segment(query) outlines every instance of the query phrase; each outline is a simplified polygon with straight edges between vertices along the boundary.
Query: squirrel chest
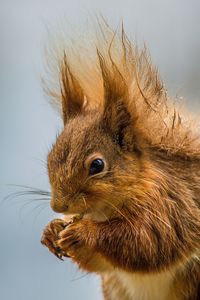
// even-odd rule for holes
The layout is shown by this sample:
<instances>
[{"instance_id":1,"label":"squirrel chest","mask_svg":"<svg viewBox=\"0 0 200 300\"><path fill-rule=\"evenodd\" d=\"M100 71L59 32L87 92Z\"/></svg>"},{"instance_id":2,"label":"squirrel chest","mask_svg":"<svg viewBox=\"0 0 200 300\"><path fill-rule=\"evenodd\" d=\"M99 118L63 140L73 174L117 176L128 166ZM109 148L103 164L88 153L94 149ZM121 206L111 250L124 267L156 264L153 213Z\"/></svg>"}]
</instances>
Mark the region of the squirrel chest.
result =
<instances>
[{"instance_id":1,"label":"squirrel chest","mask_svg":"<svg viewBox=\"0 0 200 300\"><path fill-rule=\"evenodd\" d=\"M107 274L103 275L104 280L107 285L108 293L111 295L112 299L130 300L134 299L139 300L175 300L177 299L174 294L172 290L173 280L173 272L164 272L160 274L152 275L145 275L131 274L127 272L117 270L111 274Z\"/></svg>"}]
</instances>

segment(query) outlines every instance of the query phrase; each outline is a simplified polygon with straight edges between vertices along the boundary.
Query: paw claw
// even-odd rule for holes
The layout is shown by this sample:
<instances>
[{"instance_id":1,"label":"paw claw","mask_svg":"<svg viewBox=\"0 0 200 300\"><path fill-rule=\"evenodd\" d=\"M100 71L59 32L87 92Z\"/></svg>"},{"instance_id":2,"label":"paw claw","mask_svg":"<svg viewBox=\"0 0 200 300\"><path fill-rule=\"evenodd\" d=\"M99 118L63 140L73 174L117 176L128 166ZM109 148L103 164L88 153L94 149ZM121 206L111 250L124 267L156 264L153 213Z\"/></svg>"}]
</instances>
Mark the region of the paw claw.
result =
<instances>
[{"instance_id":1,"label":"paw claw","mask_svg":"<svg viewBox=\"0 0 200 300\"><path fill-rule=\"evenodd\" d=\"M66 222L60 219L55 219L47 225L43 232L43 234L41 240L42 245L46 246L49 250L51 252L57 257L62 260L63 260L62 258L64 255L65 254L60 247L57 246L57 241L59 238L59 232L63 230L66 226Z\"/></svg>"}]
</instances>

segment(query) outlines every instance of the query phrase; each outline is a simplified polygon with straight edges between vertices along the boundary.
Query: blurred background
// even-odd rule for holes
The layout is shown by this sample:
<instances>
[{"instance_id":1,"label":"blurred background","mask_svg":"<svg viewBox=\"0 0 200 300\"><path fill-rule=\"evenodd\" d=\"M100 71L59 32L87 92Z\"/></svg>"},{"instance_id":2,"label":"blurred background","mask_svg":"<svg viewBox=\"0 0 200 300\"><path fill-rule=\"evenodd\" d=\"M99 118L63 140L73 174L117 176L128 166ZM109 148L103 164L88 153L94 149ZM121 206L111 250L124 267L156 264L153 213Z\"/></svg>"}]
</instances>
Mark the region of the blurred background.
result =
<instances>
[{"instance_id":1,"label":"blurred background","mask_svg":"<svg viewBox=\"0 0 200 300\"><path fill-rule=\"evenodd\" d=\"M153 61L157 66L164 81L171 95L181 97L187 102L191 110L196 111L200 108L200 25L199 17L200 7L200 0L170 0L166 1L154 0L72 0L0 0L0 291L2 300L33 300L37 299L48 300L79 300L101 300L100 283L97 277L81 273L76 267L68 261L62 262L48 252L40 243L40 238L42 230L49 221L58 216L51 211L48 202L29 201L30 197L14 197L4 198L10 194L24 189L8 184L26 185L49 190L49 185L46 170L46 155L62 125L59 116L49 105L44 96L40 83L40 74L43 70L44 65L43 52L47 37L46 26L56 25L63 18L78 28L82 26L90 17L100 13L106 17L110 24L115 28L123 18L126 31L138 42L145 42L149 47Z\"/></svg>"}]
</instances>

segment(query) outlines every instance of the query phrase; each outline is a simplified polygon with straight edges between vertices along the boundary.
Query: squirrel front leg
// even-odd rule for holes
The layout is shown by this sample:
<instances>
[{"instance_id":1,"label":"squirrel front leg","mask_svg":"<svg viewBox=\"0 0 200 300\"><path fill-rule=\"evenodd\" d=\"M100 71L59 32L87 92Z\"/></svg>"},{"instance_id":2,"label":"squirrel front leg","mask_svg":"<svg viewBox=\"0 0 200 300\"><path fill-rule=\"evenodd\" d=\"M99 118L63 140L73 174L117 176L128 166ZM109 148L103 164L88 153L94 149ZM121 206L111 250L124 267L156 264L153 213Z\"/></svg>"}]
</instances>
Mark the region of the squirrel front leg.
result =
<instances>
[{"instance_id":1,"label":"squirrel front leg","mask_svg":"<svg viewBox=\"0 0 200 300\"><path fill-rule=\"evenodd\" d=\"M86 219L75 222L60 232L59 237L56 242L57 247L62 252L69 256L82 268L91 272L91 266L89 269L87 265L91 265L93 260L96 269L97 264L102 265L101 260L104 259L109 265L108 271L111 268L118 267L130 271L144 270L145 271L158 268L161 263L159 262L165 254L160 252L162 248L161 241L156 238L156 235L150 232L148 226L145 228L141 222L141 226L130 223L123 219L117 218L103 222L95 222ZM97 263L99 258L101 264Z\"/></svg>"},{"instance_id":2,"label":"squirrel front leg","mask_svg":"<svg viewBox=\"0 0 200 300\"><path fill-rule=\"evenodd\" d=\"M99 254L109 262L111 266L121 268L128 271L135 272L135 271L150 272L160 271L172 266L181 260L188 259L195 250L199 242L199 236L195 234L196 230L190 223L186 229L182 224L164 224L161 219L160 221L148 218L145 223L145 217L141 221L138 216L132 223L127 220L121 218L117 218L103 222L94 222L90 220L82 220L71 225L61 232L58 244L61 248L70 251L74 246L78 249L81 245L85 245L92 250L94 254ZM76 257L76 249L74 251Z\"/></svg>"},{"instance_id":3,"label":"squirrel front leg","mask_svg":"<svg viewBox=\"0 0 200 300\"><path fill-rule=\"evenodd\" d=\"M59 233L56 243L58 249L70 256L80 267L90 272L99 272L112 270L116 267L132 272L139 271L148 272L161 270L171 266L183 259L187 258L193 253L199 242L199 236L194 235L197 230L189 223L187 229L181 224L164 224L162 220L146 218L143 215L142 219L136 217L132 222L121 218L117 218L102 222L95 222L91 220L85 219L80 220L68 226Z\"/></svg>"},{"instance_id":4,"label":"squirrel front leg","mask_svg":"<svg viewBox=\"0 0 200 300\"><path fill-rule=\"evenodd\" d=\"M111 271L113 268L112 264L93 248L89 246L87 242L87 238L92 234L91 229L91 225L94 225L89 221L75 221L74 223L68 222L68 223L61 219L55 219L48 224L45 228L41 240L42 244L46 246L54 255L61 259L64 257L69 257L78 264L80 268L85 270L88 272L92 272L101 273L107 271ZM93 237L94 240L94 234Z\"/></svg>"},{"instance_id":5,"label":"squirrel front leg","mask_svg":"<svg viewBox=\"0 0 200 300\"><path fill-rule=\"evenodd\" d=\"M113 270L116 267L132 271L138 270L143 264L145 268L149 268L148 264L150 265L157 259L156 254L152 250L152 244L156 242L152 240L155 238L148 236L146 232L141 233L139 229L134 228L134 225L120 218L116 218L105 222L95 222L86 219L78 221L68 226L60 232L59 237L56 242L57 247L64 253L69 256L82 268L91 272L97 272Z\"/></svg>"},{"instance_id":6,"label":"squirrel front leg","mask_svg":"<svg viewBox=\"0 0 200 300\"><path fill-rule=\"evenodd\" d=\"M96 233L96 237L95 250L100 253L110 261L115 266L131 272L139 271L140 272L153 272L163 270L172 266L181 261L187 260L196 250L199 243L199 234L194 224L183 225L187 221L185 220L180 224L166 224L162 222L162 220L148 218L145 223L145 216L140 220L139 216L135 221L130 222L124 219L114 219L109 222L95 223Z\"/></svg>"}]
</instances>

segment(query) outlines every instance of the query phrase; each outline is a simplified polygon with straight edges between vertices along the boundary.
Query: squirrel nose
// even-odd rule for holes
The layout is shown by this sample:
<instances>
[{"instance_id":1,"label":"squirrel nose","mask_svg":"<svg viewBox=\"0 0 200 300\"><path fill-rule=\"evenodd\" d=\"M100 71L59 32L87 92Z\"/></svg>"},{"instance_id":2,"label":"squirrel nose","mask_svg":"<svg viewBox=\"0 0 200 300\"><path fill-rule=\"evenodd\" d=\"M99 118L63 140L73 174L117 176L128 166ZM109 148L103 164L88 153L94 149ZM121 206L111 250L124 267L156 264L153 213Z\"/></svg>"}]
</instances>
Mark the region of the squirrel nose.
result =
<instances>
[{"instance_id":1,"label":"squirrel nose","mask_svg":"<svg viewBox=\"0 0 200 300\"><path fill-rule=\"evenodd\" d=\"M51 198L51 202L50 203L52 210L58 213L63 213L67 211L68 210L68 206L65 202L55 198Z\"/></svg>"}]
</instances>

